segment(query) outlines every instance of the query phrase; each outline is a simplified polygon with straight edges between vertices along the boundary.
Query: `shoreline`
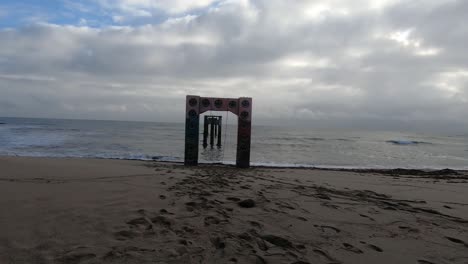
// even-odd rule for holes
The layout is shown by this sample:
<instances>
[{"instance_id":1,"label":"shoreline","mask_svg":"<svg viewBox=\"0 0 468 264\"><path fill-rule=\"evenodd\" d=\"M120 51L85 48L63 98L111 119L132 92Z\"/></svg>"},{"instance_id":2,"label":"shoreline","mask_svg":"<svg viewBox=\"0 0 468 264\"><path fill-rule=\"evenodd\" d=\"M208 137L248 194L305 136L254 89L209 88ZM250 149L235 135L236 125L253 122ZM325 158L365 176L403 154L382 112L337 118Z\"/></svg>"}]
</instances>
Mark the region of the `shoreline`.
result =
<instances>
[{"instance_id":1,"label":"shoreline","mask_svg":"<svg viewBox=\"0 0 468 264\"><path fill-rule=\"evenodd\" d=\"M453 168L441 166L442 167L411 167L397 166L393 167L373 166L351 166L345 165L341 166L335 165L328 165L296 164L298 165L290 164L280 164L272 163L272 165L266 165L262 163L251 162L251 168L294 169L328 170L333 171L363 172L390 172L396 170L400 170L397 173L405 172L410 174L426 172L434 172L448 170L459 172L468 172L468 167L464 168ZM10 157L19 158L56 159L68 159L113 160L131 161L150 162L154 162L164 164L176 164L183 165L184 161L161 160L153 158L152 159L126 158L93 157L85 157L63 156L52 157L48 156L38 156L0 155L0 158L6 158ZM199 166L218 166L235 167L235 161L228 161L226 162L199 162Z\"/></svg>"}]
</instances>

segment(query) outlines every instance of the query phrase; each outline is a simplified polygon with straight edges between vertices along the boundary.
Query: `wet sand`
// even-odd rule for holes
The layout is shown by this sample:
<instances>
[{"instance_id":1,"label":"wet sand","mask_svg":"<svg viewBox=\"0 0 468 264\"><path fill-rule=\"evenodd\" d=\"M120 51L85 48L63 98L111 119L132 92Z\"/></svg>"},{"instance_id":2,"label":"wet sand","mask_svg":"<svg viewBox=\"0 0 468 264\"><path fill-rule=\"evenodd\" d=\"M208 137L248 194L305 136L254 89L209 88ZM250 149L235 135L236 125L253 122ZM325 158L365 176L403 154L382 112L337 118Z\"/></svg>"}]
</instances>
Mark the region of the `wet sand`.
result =
<instances>
[{"instance_id":1,"label":"wet sand","mask_svg":"<svg viewBox=\"0 0 468 264\"><path fill-rule=\"evenodd\" d=\"M380 263L406 263L419 264L442 263L468 263L468 173L451 171L429 172L405 171L289 169L281 168L256 168L241 170L226 166L185 167L179 164L133 161L86 159L63 159L0 157L0 263L224 263Z\"/></svg>"}]
</instances>

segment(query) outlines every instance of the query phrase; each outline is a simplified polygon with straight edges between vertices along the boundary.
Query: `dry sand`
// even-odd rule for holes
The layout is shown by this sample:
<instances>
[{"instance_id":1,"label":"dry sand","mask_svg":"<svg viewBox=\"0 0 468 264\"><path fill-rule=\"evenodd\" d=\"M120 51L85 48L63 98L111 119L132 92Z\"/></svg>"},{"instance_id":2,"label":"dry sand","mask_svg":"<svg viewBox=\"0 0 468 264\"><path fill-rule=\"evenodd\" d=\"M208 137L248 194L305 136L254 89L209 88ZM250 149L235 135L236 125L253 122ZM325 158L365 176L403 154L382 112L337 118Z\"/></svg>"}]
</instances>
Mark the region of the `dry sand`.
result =
<instances>
[{"instance_id":1,"label":"dry sand","mask_svg":"<svg viewBox=\"0 0 468 264\"><path fill-rule=\"evenodd\" d=\"M0 263L219 263L405 263L418 264L441 263L468 263L468 172L454 172L425 173L401 171L338 171L326 170L257 168L242 170L224 166L202 166L189 168L174 164L133 161L0 157Z\"/></svg>"}]
</instances>

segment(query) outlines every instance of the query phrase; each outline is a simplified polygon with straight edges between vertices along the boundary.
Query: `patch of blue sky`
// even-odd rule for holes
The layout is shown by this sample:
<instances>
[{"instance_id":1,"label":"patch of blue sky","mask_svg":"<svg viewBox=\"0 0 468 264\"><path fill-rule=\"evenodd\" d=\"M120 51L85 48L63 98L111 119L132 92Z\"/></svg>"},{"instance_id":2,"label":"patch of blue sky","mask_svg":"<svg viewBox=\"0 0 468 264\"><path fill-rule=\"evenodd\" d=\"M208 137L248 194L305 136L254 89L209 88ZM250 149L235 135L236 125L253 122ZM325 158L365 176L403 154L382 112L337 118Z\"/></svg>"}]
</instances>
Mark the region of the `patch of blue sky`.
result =
<instances>
[{"instance_id":1,"label":"patch of blue sky","mask_svg":"<svg viewBox=\"0 0 468 264\"><path fill-rule=\"evenodd\" d=\"M0 28L14 28L26 26L39 23L47 23L61 25L85 26L97 28L109 26L135 26L149 24L159 24L167 20L171 16L162 10L150 10L150 16L132 16L116 9L112 9L106 8L99 4L99 1L93 0L83 0L79 1L69 0L0 0ZM182 17L188 15L198 15L204 12L208 8L216 6L220 1L216 1L208 7L192 10L187 13L175 15L175 17Z\"/></svg>"},{"instance_id":2,"label":"patch of blue sky","mask_svg":"<svg viewBox=\"0 0 468 264\"><path fill-rule=\"evenodd\" d=\"M2 0L0 3L0 27L19 27L39 23L49 23L63 25L79 25L98 26L108 24L112 22L110 15L93 1L84 1L76 2L65 0L25 0L21 1L9 0Z\"/></svg>"}]
</instances>

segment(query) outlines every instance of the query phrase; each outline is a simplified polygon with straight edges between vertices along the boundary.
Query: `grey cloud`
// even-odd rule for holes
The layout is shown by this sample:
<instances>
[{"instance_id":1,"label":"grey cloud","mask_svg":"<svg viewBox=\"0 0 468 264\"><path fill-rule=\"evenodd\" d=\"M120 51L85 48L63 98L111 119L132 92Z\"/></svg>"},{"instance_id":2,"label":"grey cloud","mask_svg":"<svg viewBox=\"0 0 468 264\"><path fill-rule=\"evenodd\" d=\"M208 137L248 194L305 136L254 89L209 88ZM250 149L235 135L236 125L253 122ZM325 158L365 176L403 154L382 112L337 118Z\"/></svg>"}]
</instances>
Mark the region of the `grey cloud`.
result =
<instances>
[{"instance_id":1,"label":"grey cloud","mask_svg":"<svg viewBox=\"0 0 468 264\"><path fill-rule=\"evenodd\" d=\"M468 66L464 44L468 42L466 11L468 7L465 1L431 1L426 5L414 6L411 2L397 1L381 9L357 9L345 1L333 1L340 8L319 12L317 18L304 15L305 6L310 1L255 1L225 1L198 14L169 20L162 24L133 27L110 27L98 29L45 24L0 31L0 92L3 115L38 115L58 117L153 120L167 121L179 118L184 106L185 94L214 94L218 96L252 96L255 100L255 116L260 123L282 120L296 120L326 125L339 124L370 126L369 124L390 124L395 127L408 127L408 122L430 124L435 128L441 125L468 129L468 122L464 118L468 113ZM410 29L407 39L397 39L393 34ZM438 49L432 54L423 54L430 48Z\"/></svg>"}]
</instances>

